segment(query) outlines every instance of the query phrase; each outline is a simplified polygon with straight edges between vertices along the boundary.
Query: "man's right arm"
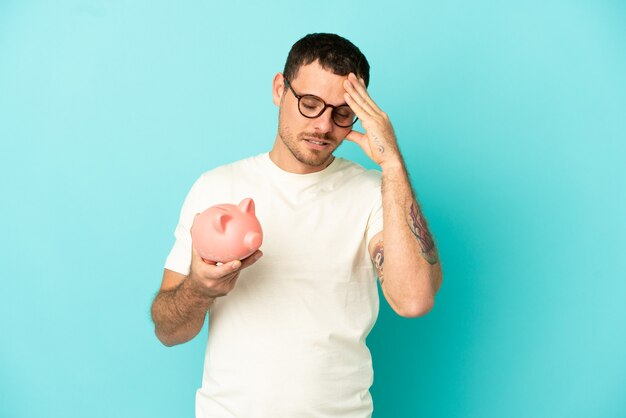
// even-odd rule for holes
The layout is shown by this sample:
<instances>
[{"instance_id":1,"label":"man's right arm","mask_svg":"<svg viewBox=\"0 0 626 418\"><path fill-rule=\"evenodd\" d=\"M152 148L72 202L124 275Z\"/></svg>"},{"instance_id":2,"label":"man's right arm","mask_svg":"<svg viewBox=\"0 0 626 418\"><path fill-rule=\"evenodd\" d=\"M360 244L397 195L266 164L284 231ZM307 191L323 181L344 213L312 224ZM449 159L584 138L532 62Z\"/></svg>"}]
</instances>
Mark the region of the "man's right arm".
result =
<instances>
[{"instance_id":1,"label":"man's right arm","mask_svg":"<svg viewBox=\"0 0 626 418\"><path fill-rule=\"evenodd\" d=\"M151 311L157 337L165 346L171 346L187 342L196 336L202 328L207 311L215 299L206 297L194 290L193 282L182 274L166 269L164 270L162 287L153 302Z\"/></svg>"},{"instance_id":2,"label":"man's right arm","mask_svg":"<svg viewBox=\"0 0 626 418\"><path fill-rule=\"evenodd\" d=\"M240 271L256 262L263 255L260 250L243 260L236 260L219 265L211 264L201 259L194 249L192 253L192 259L188 276L165 269L160 290L153 302L151 312L157 338L166 346L172 346L189 341L199 333L203 325L208 310L216 298L228 294L234 287Z\"/></svg>"}]
</instances>

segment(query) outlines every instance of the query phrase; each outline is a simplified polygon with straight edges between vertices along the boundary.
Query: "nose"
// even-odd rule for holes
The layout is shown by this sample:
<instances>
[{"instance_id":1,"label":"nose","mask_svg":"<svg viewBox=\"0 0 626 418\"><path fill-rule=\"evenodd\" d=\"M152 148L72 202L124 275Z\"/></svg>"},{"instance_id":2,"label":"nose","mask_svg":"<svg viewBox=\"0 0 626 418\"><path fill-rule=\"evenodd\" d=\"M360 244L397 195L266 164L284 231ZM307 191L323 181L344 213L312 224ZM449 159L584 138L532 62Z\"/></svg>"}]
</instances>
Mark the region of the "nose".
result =
<instances>
[{"instance_id":1,"label":"nose","mask_svg":"<svg viewBox=\"0 0 626 418\"><path fill-rule=\"evenodd\" d=\"M314 124L313 125L314 129L318 132L325 133L332 132L333 127L332 113L333 109L329 107L318 117L313 120Z\"/></svg>"}]
</instances>

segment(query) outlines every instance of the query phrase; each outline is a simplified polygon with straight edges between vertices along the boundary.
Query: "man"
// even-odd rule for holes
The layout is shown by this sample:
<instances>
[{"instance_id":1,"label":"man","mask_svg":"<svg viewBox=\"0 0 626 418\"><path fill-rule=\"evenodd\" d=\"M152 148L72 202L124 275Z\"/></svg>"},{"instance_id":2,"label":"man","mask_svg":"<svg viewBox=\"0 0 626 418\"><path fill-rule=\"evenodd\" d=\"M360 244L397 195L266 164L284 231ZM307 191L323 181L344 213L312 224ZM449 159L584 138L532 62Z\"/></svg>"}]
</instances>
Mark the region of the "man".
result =
<instances>
[{"instance_id":1,"label":"man","mask_svg":"<svg viewBox=\"0 0 626 418\"><path fill-rule=\"evenodd\" d=\"M410 318L426 314L432 307L443 276L434 243L414 195L390 120L370 98L366 89L369 79L369 63L356 46L334 34L311 34L298 41L290 51L283 73L276 74L273 81L273 101L279 108L279 125L272 151L212 170L199 177L185 200L176 232L176 242L166 262L161 288L151 308L157 337L167 346L183 343L198 335L208 311L210 323L202 386L196 394L197 417L369 417L373 408L369 389L373 381L371 356L364 342L378 315L377 273L385 298L397 314ZM262 250L245 259L214 265L204 262L192 246L189 230L196 214L218 203L237 203L245 197L252 197L265 235ZM382 172L365 168L332 154L345 138L356 143L380 167ZM357 118L362 122L364 134L351 129Z\"/></svg>"}]
</instances>

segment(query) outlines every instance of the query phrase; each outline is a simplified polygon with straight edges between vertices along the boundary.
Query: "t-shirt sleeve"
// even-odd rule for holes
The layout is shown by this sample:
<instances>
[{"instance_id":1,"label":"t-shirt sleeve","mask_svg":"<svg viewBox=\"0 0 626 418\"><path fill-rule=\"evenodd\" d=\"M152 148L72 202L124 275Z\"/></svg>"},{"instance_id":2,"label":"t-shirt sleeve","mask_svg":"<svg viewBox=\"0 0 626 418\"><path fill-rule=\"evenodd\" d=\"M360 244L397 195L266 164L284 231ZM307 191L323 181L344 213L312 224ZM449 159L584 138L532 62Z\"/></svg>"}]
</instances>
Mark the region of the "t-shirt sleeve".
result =
<instances>
[{"instance_id":1,"label":"t-shirt sleeve","mask_svg":"<svg viewBox=\"0 0 626 418\"><path fill-rule=\"evenodd\" d=\"M375 183L375 187L372 188L372 198L373 204L368 221L366 233L366 245L369 245L370 241L375 235L383 230L383 221L382 198L380 183L381 179L381 173L375 170L370 170L375 176L377 180Z\"/></svg>"},{"instance_id":2,"label":"t-shirt sleeve","mask_svg":"<svg viewBox=\"0 0 626 418\"><path fill-rule=\"evenodd\" d=\"M202 177L194 183L186 197L182 206L178 223L174 232L175 242L165 262L165 268L182 274L187 275L190 267L192 250L192 244L190 230L192 224L195 216L198 211L198 202L197 195Z\"/></svg>"}]
</instances>

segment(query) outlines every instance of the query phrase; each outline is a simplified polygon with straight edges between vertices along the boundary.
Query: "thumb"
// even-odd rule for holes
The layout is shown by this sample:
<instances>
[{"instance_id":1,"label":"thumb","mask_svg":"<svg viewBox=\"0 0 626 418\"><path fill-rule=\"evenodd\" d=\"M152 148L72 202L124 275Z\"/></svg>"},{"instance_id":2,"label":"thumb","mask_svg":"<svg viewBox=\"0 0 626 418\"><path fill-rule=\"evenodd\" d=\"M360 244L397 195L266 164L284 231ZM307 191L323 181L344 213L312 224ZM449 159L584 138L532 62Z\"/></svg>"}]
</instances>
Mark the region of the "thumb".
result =
<instances>
[{"instance_id":1,"label":"thumb","mask_svg":"<svg viewBox=\"0 0 626 418\"><path fill-rule=\"evenodd\" d=\"M345 139L350 140L348 141L354 142L360 145L363 141L365 136L363 133L353 130L352 130L346 135Z\"/></svg>"},{"instance_id":2,"label":"thumb","mask_svg":"<svg viewBox=\"0 0 626 418\"><path fill-rule=\"evenodd\" d=\"M356 143L365 153L372 160L372 154L367 136L360 132L352 130L346 135L345 139L352 142Z\"/></svg>"},{"instance_id":3,"label":"thumb","mask_svg":"<svg viewBox=\"0 0 626 418\"><path fill-rule=\"evenodd\" d=\"M213 279L220 279L231 275L235 272L240 269L241 265L241 261L237 260L233 260L235 261L230 261L220 265L216 265L211 267L210 273Z\"/></svg>"}]
</instances>

